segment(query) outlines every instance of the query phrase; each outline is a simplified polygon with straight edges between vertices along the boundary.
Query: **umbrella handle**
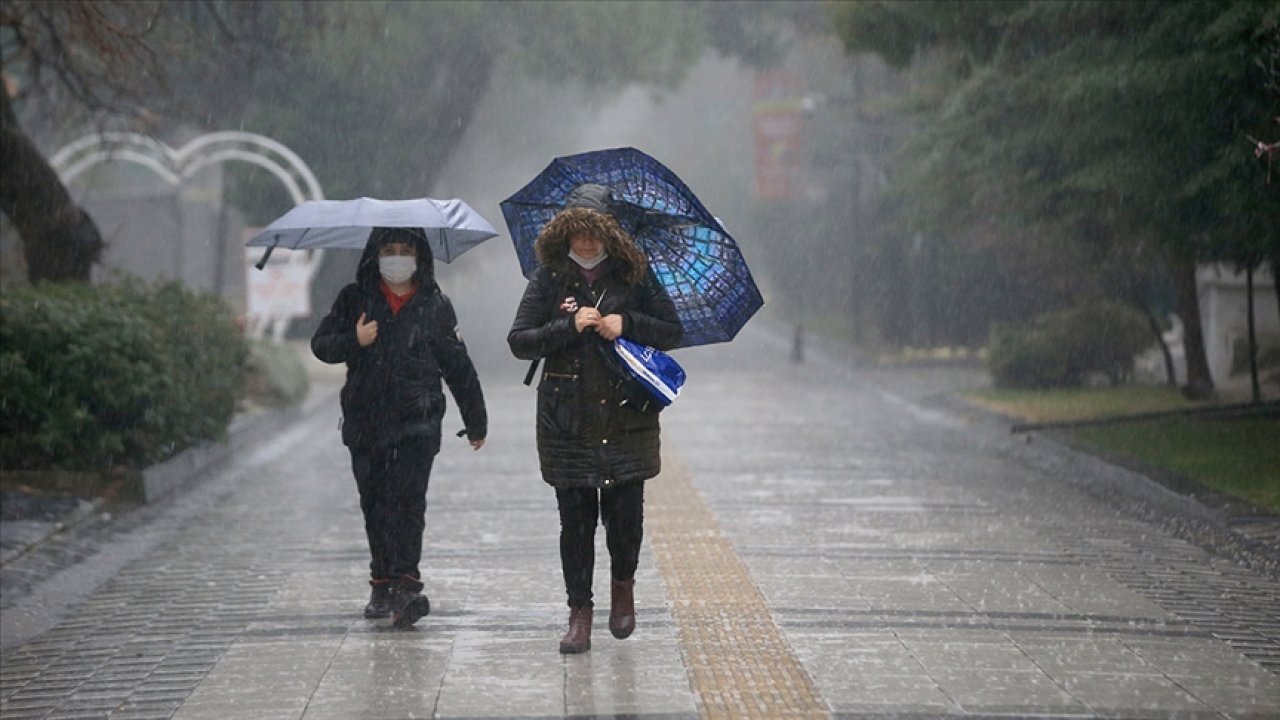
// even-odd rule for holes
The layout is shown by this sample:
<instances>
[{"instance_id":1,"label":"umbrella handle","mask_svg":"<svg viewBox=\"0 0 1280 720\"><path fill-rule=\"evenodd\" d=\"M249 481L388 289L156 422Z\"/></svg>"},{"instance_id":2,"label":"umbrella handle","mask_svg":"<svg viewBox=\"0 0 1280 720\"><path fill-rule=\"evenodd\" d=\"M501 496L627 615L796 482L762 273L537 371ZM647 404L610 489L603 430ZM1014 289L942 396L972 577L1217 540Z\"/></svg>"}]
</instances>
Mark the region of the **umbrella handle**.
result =
<instances>
[{"instance_id":1,"label":"umbrella handle","mask_svg":"<svg viewBox=\"0 0 1280 720\"><path fill-rule=\"evenodd\" d=\"M272 253L278 244L278 235L277 235L273 244L267 247L262 257L254 266L259 270L263 270Z\"/></svg>"}]
</instances>

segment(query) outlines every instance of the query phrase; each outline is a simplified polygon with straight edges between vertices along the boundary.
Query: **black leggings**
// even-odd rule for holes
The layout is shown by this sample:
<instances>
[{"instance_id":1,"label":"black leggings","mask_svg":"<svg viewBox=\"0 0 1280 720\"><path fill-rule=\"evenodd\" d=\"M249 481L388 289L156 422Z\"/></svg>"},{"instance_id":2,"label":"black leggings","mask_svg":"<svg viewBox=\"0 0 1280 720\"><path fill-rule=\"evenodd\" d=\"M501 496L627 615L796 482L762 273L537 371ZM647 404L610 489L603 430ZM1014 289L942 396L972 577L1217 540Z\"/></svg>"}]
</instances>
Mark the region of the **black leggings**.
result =
<instances>
[{"instance_id":1,"label":"black leggings","mask_svg":"<svg viewBox=\"0 0 1280 720\"><path fill-rule=\"evenodd\" d=\"M392 446L376 448L350 448L353 471L357 483L371 557L370 570L372 579L397 580L407 575L418 579L425 521L426 495L435 452L434 444L425 436L411 436Z\"/></svg>"},{"instance_id":2,"label":"black leggings","mask_svg":"<svg viewBox=\"0 0 1280 720\"><path fill-rule=\"evenodd\" d=\"M570 607L587 607L592 605L592 591L596 521L600 517L606 529L606 543L611 557L611 576L619 581L632 579L636 570L643 536L643 481L635 481L605 489L587 488L556 488L556 494L561 525L560 550L563 574Z\"/></svg>"}]
</instances>

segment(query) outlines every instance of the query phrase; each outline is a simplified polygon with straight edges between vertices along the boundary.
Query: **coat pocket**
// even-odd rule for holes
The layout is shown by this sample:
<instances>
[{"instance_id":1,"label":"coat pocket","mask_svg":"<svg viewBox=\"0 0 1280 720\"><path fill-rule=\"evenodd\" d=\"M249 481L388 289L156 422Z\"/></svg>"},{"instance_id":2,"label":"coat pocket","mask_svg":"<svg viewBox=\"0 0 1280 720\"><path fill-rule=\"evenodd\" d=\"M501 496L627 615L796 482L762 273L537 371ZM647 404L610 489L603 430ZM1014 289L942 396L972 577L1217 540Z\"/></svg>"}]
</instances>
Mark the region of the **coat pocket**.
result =
<instances>
[{"instance_id":1,"label":"coat pocket","mask_svg":"<svg viewBox=\"0 0 1280 720\"><path fill-rule=\"evenodd\" d=\"M406 422L419 422L431 417L436 403L429 383L421 380L416 380L409 382L402 383L402 391L399 410L400 418Z\"/></svg>"},{"instance_id":2,"label":"coat pocket","mask_svg":"<svg viewBox=\"0 0 1280 720\"><path fill-rule=\"evenodd\" d=\"M545 374L538 388L537 415L537 425L539 432L557 435L575 435L580 427L580 403L581 385L578 376Z\"/></svg>"}]
</instances>

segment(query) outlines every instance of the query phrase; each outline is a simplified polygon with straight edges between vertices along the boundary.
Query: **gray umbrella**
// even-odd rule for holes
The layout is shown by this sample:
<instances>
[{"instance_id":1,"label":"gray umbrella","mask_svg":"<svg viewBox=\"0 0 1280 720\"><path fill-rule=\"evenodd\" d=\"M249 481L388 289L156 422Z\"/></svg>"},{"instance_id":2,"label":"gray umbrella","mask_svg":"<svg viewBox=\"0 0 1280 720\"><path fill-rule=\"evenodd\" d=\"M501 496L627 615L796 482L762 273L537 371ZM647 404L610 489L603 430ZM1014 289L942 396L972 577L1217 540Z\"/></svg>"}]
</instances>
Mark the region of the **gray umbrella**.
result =
<instances>
[{"instance_id":1,"label":"gray umbrella","mask_svg":"<svg viewBox=\"0 0 1280 720\"><path fill-rule=\"evenodd\" d=\"M394 227L420 229L424 233L435 258L449 262L480 242L499 235L492 225L461 199L422 198L403 200L382 200L363 197L346 201L328 200L309 201L298 205L273 222L248 241L247 245L268 248L256 267L262 269L275 246L296 249L337 248L364 249L373 227Z\"/></svg>"}]
</instances>

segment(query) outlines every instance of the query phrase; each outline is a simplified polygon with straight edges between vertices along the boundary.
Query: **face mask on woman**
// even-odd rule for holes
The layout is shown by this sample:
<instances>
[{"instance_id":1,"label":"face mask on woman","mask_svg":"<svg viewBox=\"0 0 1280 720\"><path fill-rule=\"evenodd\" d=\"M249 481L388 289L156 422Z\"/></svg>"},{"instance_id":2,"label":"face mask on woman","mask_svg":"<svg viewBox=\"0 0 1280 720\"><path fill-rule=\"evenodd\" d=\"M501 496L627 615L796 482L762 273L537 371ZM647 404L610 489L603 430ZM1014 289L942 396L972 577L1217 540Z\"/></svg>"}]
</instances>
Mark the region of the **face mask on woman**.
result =
<instances>
[{"instance_id":1,"label":"face mask on woman","mask_svg":"<svg viewBox=\"0 0 1280 720\"><path fill-rule=\"evenodd\" d=\"M590 259L583 258L571 249L568 253L568 257L581 267L587 270L593 269L607 258L607 254L602 250L594 257Z\"/></svg>"},{"instance_id":2,"label":"face mask on woman","mask_svg":"<svg viewBox=\"0 0 1280 720\"><path fill-rule=\"evenodd\" d=\"M416 258L412 256L385 256L378 259L380 273L389 284L401 284L407 282L413 275L417 268Z\"/></svg>"}]
</instances>

